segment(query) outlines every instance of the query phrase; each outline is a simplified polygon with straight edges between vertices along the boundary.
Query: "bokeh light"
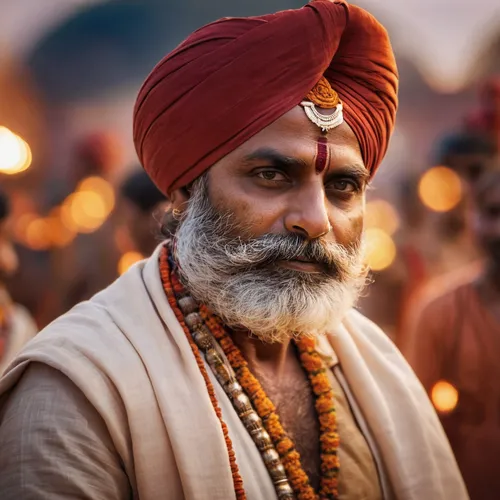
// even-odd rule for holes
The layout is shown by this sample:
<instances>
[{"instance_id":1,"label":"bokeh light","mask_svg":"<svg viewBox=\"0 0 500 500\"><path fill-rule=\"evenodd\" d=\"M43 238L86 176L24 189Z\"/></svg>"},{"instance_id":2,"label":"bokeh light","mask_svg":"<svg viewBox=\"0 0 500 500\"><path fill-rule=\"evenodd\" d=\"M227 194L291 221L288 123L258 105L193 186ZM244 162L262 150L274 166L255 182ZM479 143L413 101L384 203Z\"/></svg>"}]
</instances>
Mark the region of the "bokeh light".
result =
<instances>
[{"instance_id":1,"label":"bokeh light","mask_svg":"<svg viewBox=\"0 0 500 500\"><path fill-rule=\"evenodd\" d=\"M461 201L462 195L462 186L461 181L457 173L446 167L438 166L430 169L424 173L420 180L418 188L419 196L423 204L430 209L437 212L445 212L454 208Z\"/></svg>"},{"instance_id":2,"label":"bokeh light","mask_svg":"<svg viewBox=\"0 0 500 500\"><path fill-rule=\"evenodd\" d=\"M115 203L115 197L114 190L111 184L103 178L95 176L91 176L81 181L77 187L76 192L92 192L97 193L102 200L104 207L108 214L113 210Z\"/></svg>"},{"instance_id":3,"label":"bokeh light","mask_svg":"<svg viewBox=\"0 0 500 500\"><path fill-rule=\"evenodd\" d=\"M25 232L25 243L30 249L39 251L46 250L51 247L50 229L50 225L46 218L36 218L30 221L27 226Z\"/></svg>"},{"instance_id":4,"label":"bokeh light","mask_svg":"<svg viewBox=\"0 0 500 500\"><path fill-rule=\"evenodd\" d=\"M444 414L452 412L457 406L459 397L457 389L452 384L445 380L441 380L434 385L431 391L431 399L434 406L439 413Z\"/></svg>"},{"instance_id":5,"label":"bokeh light","mask_svg":"<svg viewBox=\"0 0 500 500\"><path fill-rule=\"evenodd\" d=\"M374 271L381 271L388 268L394 262L396 255L396 246L390 235L380 228L370 228L365 231L366 245L367 243L366 254L366 264Z\"/></svg>"},{"instance_id":6,"label":"bokeh light","mask_svg":"<svg viewBox=\"0 0 500 500\"><path fill-rule=\"evenodd\" d=\"M27 229L31 222L39 218L36 214L31 212L28 212L23 214L16 219L15 220L13 228L13 233L14 237L17 242L27 246L26 233Z\"/></svg>"},{"instance_id":7,"label":"bokeh light","mask_svg":"<svg viewBox=\"0 0 500 500\"><path fill-rule=\"evenodd\" d=\"M140 252L131 251L124 254L120 259L118 265L118 273L121 275L125 273L132 265L144 259L145 258Z\"/></svg>"},{"instance_id":8,"label":"bokeh light","mask_svg":"<svg viewBox=\"0 0 500 500\"><path fill-rule=\"evenodd\" d=\"M366 206L365 226L367 229L372 228L377 228L381 229L391 236L398 230L400 223L399 217L394 207L386 201L381 199L377 199L368 202Z\"/></svg>"},{"instance_id":9,"label":"bokeh light","mask_svg":"<svg viewBox=\"0 0 500 500\"><path fill-rule=\"evenodd\" d=\"M28 144L21 138L5 127L0 127L0 173L11 175L17 174L26 170L30 167L32 160L31 150Z\"/></svg>"},{"instance_id":10,"label":"bokeh light","mask_svg":"<svg viewBox=\"0 0 500 500\"><path fill-rule=\"evenodd\" d=\"M63 220L62 211L61 207L57 207L52 210L50 214L46 219L49 225L49 235L51 243L54 247L62 248L72 243L76 236L76 231L68 227Z\"/></svg>"},{"instance_id":11,"label":"bokeh light","mask_svg":"<svg viewBox=\"0 0 500 500\"><path fill-rule=\"evenodd\" d=\"M84 233L91 233L98 229L106 220L114 208L115 204L115 196L113 188L106 180L99 177L89 177L81 182L74 193L67 197L61 207L61 219L66 228L70 231Z\"/></svg>"}]
</instances>

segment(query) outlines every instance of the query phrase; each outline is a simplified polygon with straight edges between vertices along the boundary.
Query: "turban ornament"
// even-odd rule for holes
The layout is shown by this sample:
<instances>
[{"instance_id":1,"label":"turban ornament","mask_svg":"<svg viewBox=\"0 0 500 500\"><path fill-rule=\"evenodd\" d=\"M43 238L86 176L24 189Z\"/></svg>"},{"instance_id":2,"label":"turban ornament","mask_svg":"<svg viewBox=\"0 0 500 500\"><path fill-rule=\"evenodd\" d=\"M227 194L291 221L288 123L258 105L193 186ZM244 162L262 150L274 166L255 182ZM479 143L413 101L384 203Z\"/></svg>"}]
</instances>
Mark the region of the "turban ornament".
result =
<instances>
[{"instance_id":1,"label":"turban ornament","mask_svg":"<svg viewBox=\"0 0 500 500\"><path fill-rule=\"evenodd\" d=\"M307 95L305 100L300 103L310 121L319 127L323 133L335 128L342 124L344 120L343 115L343 107L338 95L332 88L326 77L322 77L319 81ZM322 113L317 110L316 106L323 109L334 109L333 113Z\"/></svg>"}]
</instances>

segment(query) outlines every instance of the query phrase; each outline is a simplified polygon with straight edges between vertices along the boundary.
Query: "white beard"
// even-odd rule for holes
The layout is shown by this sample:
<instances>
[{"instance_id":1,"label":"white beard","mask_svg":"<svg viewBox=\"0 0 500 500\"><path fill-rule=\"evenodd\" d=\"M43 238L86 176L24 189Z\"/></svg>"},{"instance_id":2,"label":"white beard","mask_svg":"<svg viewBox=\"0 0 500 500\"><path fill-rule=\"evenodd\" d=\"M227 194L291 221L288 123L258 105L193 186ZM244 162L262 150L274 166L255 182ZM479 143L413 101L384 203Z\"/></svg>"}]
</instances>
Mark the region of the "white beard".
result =
<instances>
[{"instance_id":1,"label":"white beard","mask_svg":"<svg viewBox=\"0 0 500 500\"><path fill-rule=\"evenodd\" d=\"M349 249L336 243L310 242L321 256L328 255L330 261L335 263L335 274L324 273L312 274L283 268L276 265L276 255L293 259L306 244L296 236L267 235L253 239L243 240L229 235L234 234L246 234L245 229L234 223L231 214L219 214L209 202L205 177L201 177L194 185L188 207L174 237L174 250L180 277L193 297L207 306L230 327L244 328L264 342L283 342L287 339L320 335L332 330L342 320L349 309L353 307L366 283L366 270L363 264L363 247L361 243Z\"/></svg>"}]
</instances>

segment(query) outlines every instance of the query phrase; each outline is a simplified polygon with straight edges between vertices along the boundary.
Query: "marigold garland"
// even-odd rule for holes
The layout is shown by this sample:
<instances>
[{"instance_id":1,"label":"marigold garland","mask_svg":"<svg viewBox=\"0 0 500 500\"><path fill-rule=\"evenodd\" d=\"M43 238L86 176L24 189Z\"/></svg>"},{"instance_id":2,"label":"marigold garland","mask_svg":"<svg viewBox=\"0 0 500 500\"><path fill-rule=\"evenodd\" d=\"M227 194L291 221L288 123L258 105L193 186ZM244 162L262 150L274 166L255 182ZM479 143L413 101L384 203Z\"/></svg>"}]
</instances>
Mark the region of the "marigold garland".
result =
<instances>
[{"instance_id":1,"label":"marigold garland","mask_svg":"<svg viewBox=\"0 0 500 500\"><path fill-rule=\"evenodd\" d=\"M261 385L251 372L246 361L219 319L202 305L199 313L223 349L235 372L237 378L254 405L281 458L291 485L299 500L333 500L338 498L338 482L339 462L338 455L339 441L333 392L323 362L315 349L315 339L303 338L296 343L302 365L308 375L315 398L315 406L320 425L321 475L320 494L316 494L300 462L300 456L293 442L284 429L277 414L275 406L265 393Z\"/></svg>"},{"instance_id":2,"label":"marigold garland","mask_svg":"<svg viewBox=\"0 0 500 500\"><path fill-rule=\"evenodd\" d=\"M217 400L214 389L207 372L199 350L193 339L190 331L186 324L182 313L177 304L174 288L175 284L172 279L170 268L168 261L168 252L165 246L160 255L160 273L163 285L168 301L184 331L188 340L196 360L197 364L204 379L212 405L220 423L226 443L235 491L237 500L246 500L246 494L244 490L243 483L236 460L231 440L228 433L228 428L222 417L222 413ZM178 282L179 286L177 292L182 292L182 288Z\"/></svg>"},{"instance_id":3,"label":"marigold garland","mask_svg":"<svg viewBox=\"0 0 500 500\"><path fill-rule=\"evenodd\" d=\"M333 391L327 375L326 369L319 355L316 351L314 338L303 338L297 342L301 362L308 375L315 397L315 405L320 424L321 471L321 478L320 499L338 499L338 476L340 464L338 455L339 439Z\"/></svg>"},{"instance_id":4,"label":"marigold garland","mask_svg":"<svg viewBox=\"0 0 500 500\"><path fill-rule=\"evenodd\" d=\"M315 406L320 426L321 478L319 495L315 492L305 471L302 466L299 454L292 439L287 434L281 423L274 404L267 396L260 383L251 372L246 361L219 318L212 314L205 306L200 305L199 312L207 327L218 341L234 371L239 382L250 399L271 438L284 466L288 479L298 500L336 500L338 496L338 484L339 460L338 455L339 441L333 392L323 362L315 349L315 339L304 338L296 342L300 361L308 376L315 399ZM164 247L160 257L160 272L168 300L186 334L201 372L205 380L212 404L221 424L229 454L236 495L239 500L245 498L242 480L240 476L226 425L223 421L214 390L207 373L199 350L184 320L183 314L177 304L176 295L182 295L183 289L175 274L171 272L168 260L168 248Z\"/></svg>"}]
</instances>

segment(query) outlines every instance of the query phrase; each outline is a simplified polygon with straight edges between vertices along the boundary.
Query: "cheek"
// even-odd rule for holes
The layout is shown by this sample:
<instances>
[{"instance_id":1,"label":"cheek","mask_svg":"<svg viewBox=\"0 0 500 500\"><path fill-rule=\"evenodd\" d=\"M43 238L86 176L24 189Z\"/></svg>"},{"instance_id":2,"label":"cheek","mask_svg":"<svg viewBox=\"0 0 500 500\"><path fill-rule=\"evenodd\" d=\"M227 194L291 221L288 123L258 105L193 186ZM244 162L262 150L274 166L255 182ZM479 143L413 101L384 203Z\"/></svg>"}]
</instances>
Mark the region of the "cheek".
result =
<instances>
[{"instance_id":1,"label":"cheek","mask_svg":"<svg viewBox=\"0 0 500 500\"><path fill-rule=\"evenodd\" d=\"M275 198L257 201L243 192L233 193L226 190L225 191L214 189L212 192L209 188L209 194L211 202L216 210L220 212L232 214L236 223L246 231L249 237L255 237L270 233L283 233L282 212L279 201Z\"/></svg>"},{"instance_id":2,"label":"cheek","mask_svg":"<svg viewBox=\"0 0 500 500\"><path fill-rule=\"evenodd\" d=\"M330 223L332 228L332 232L336 242L345 246L346 246L359 241L363 232L364 222L364 206L362 206L348 212L336 208L331 211L330 216Z\"/></svg>"}]
</instances>

